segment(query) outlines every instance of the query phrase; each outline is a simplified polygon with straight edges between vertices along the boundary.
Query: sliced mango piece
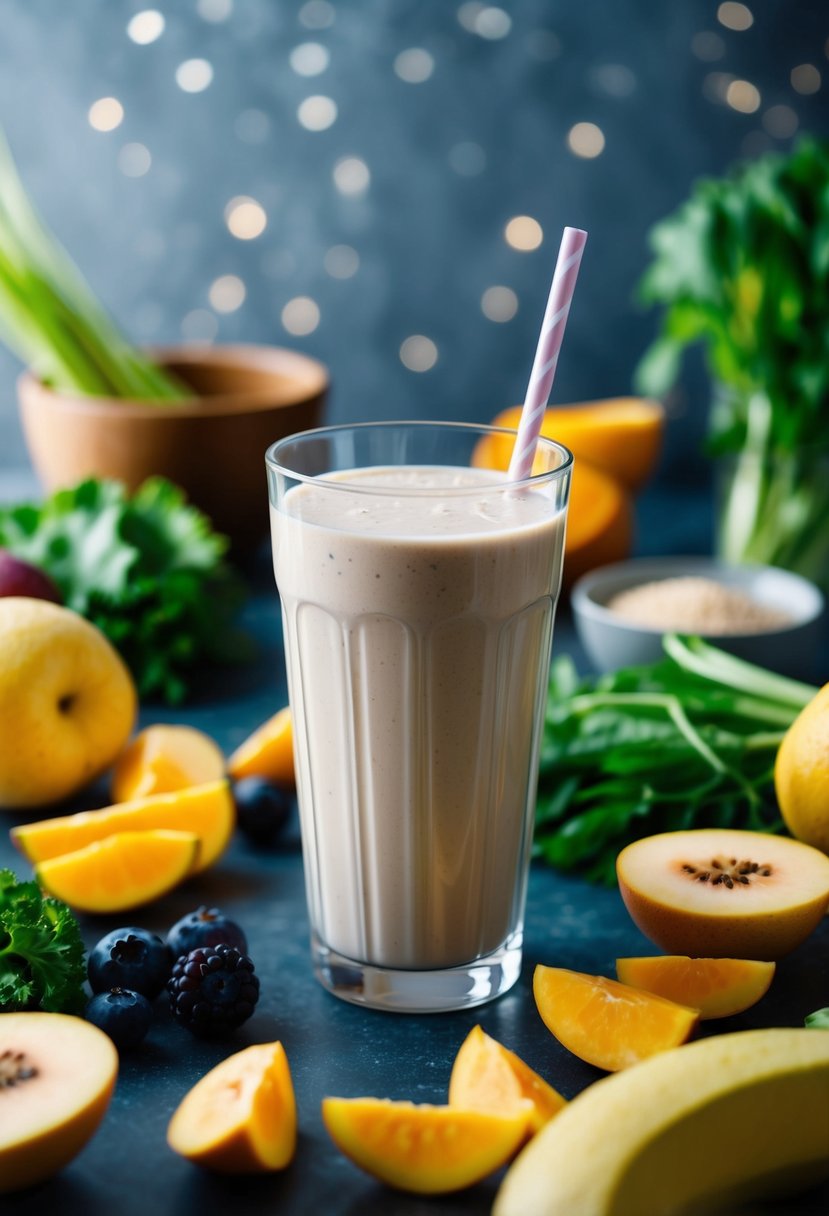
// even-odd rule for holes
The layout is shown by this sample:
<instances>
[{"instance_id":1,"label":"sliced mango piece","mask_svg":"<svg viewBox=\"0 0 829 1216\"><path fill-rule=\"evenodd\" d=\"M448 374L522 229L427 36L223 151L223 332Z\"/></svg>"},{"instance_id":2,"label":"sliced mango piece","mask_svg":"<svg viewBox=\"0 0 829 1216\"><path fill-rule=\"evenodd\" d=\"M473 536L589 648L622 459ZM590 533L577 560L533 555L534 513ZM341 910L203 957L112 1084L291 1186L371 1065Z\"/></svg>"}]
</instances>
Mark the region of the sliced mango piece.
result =
<instances>
[{"instance_id":1,"label":"sliced mango piece","mask_svg":"<svg viewBox=\"0 0 829 1216\"><path fill-rule=\"evenodd\" d=\"M526 1136L527 1111L498 1114L459 1109L449 1106L420 1105L366 1097L351 1099L328 1097L323 1100L322 1109L324 1123L335 1144L358 1166L385 1183L401 1190L424 1194L440 1194L462 1189L479 1181L508 1161Z\"/></svg>"},{"instance_id":2,"label":"sliced mango piece","mask_svg":"<svg viewBox=\"0 0 829 1216\"><path fill-rule=\"evenodd\" d=\"M624 984L645 990L676 1002L699 1010L701 1020L721 1018L741 1012L757 1003L768 990L775 972L775 963L741 959L690 958L686 956L669 955L618 959L616 963L618 979Z\"/></svg>"},{"instance_id":3,"label":"sliced mango piece","mask_svg":"<svg viewBox=\"0 0 829 1216\"><path fill-rule=\"evenodd\" d=\"M187 1093L171 1119L167 1135L168 1143L173 1150L194 1163L210 1170L226 1173L255 1173L283 1169L294 1157L297 1135L297 1121L295 1097L287 1057L279 1041L249 1047L228 1057L210 1071Z\"/></svg>"},{"instance_id":4,"label":"sliced mango piece","mask_svg":"<svg viewBox=\"0 0 829 1216\"><path fill-rule=\"evenodd\" d=\"M695 1030L698 1020L698 1012L663 998L600 976L592 976L564 969L538 965L534 971L533 992L540 1015L550 1031L566 1048L585 1061L607 1071L617 1071L637 1063L652 1055L684 1043Z\"/></svg>"},{"instance_id":5,"label":"sliced mango piece","mask_svg":"<svg viewBox=\"0 0 829 1216\"><path fill-rule=\"evenodd\" d=\"M184 725L156 724L143 729L129 743L116 762L112 775L111 790L113 802L120 803L219 781L225 776L225 765L222 751L211 737L196 728Z\"/></svg>"},{"instance_id":6,"label":"sliced mango piece","mask_svg":"<svg viewBox=\"0 0 829 1216\"><path fill-rule=\"evenodd\" d=\"M114 1088L118 1067L118 1054L110 1038L88 1021L64 1014L37 1012L10 1012L0 1016L0 1195L46 1180L70 1162L93 1135L104 1116Z\"/></svg>"},{"instance_id":7,"label":"sliced mango piece","mask_svg":"<svg viewBox=\"0 0 829 1216\"><path fill-rule=\"evenodd\" d=\"M222 780L168 794L157 795L111 806L100 810L77 813L17 826L10 831L12 841L33 864L77 850L119 832L162 829L195 833L199 837L200 851L194 872L200 872L215 862L228 845L235 825L235 808L227 781Z\"/></svg>"},{"instance_id":8,"label":"sliced mango piece","mask_svg":"<svg viewBox=\"0 0 829 1216\"><path fill-rule=\"evenodd\" d=\"M528 1134L533 1135L565 1105L565 1099L515 1054L486 1034L480 1026L475 1026L470 1032L458 1052L451 1072L448 1097L450 1106L500 1113L527 1111L529 1103Z\"/></svg>"},{"instance_id":9,"label":"sliced mango piece","mask_svg":"<svg viewBox=\"0 0 829 1216\"><path fill-rule=\"evenodd\" d=\"M755 1211L752 1201L801 1190L829 1174L829 1032L810 1029L767 1029L717 1035L656 1056L623 1073L601 1079L578 1095L527 1147L507 1173L496 1199L493 1216L662 1216L666 1213Z\"/></svg>"},{"instance_id":10,"label":"sliced mango piece","mask_svg":"<svg viewBox=\"0 0 829 1216\"><path fill-rule=\"evenodd\" d=\"M549 407L545 413L540 434L563 444L574 453L577 463L584 461L618 481L632 492L638 491L653 471L659 454L664 423L664 409L658 402L641 398L625 397ZM512 454L513 439L508 436L488 436L476 454L476 462L492 468L507 468ZM517 429L522 407L516 406L502 412L493 420L493 426Z\"/></svg>"},{"instance_id":11,"label":"sliced mango piece","mask_svg":"<svg viewBox=\"0 0 829 1216\"><path fill-rule=\"evenodd\" d=\"M227 767L232 779L237 780L254 776L263 778L280 785L291 785L295 784L292 719L290 707L284 707L253 732L230 756Z\"/></svg>"},{"instance_id":12,"label":"sliced mango piece","mask_svg":"<svg viewBox=\"0 0 829 1216\"><path fill-rule=\"evenodd\" d=\"M161 830L148 830L118 833L70 853L39 863L35 868L36 879L47 892L78 910L93 913L111 913L124 911L146 903L166 893L192 872L199 848L198 836L191 833Z\"/></svg>"}]
</instances>

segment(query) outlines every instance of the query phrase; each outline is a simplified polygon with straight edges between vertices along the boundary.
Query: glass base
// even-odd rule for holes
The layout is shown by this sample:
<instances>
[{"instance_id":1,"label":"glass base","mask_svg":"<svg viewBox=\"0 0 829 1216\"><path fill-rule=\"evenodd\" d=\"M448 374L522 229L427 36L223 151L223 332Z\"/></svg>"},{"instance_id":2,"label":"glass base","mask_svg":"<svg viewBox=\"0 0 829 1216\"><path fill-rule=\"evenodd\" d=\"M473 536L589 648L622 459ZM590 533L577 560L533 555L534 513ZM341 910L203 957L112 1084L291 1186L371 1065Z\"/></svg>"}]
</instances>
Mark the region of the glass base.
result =
<instances>
[{"instance_id":1,"label":"glass base","mask_svg":"<svg viewBox=\"0 0 829 1216\"><path fill-rule=\"evenodd\" d=\"M355 961L330 949L312 931L311 948L315 976L328 991L343 1000L375 1009L403 1013L434 1013L462 1010L488 1002L504 994L516 983L521 970L523 931L517 931L493 953L457 967L432 970L398 970Z\"/></svg>"}]
</instances>

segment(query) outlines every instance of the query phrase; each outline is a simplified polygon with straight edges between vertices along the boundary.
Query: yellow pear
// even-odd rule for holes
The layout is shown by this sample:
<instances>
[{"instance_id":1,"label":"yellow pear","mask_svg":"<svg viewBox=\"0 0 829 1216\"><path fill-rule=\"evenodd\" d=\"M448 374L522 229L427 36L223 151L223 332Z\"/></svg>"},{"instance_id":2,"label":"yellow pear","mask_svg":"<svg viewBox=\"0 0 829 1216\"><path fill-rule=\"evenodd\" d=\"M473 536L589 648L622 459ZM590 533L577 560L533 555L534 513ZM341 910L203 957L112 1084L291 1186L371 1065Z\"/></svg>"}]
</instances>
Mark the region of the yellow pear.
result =
<instances>
[{"instance_id":1,"label":"yellow pear","mask_svg":"<svg viewBox=\"0 0 829 1216\"><path fill-rule=\"evenodd\" d=\"M829 854L829 682L804 708L789 728L778 751L774 774L776 791L781 813L790 832L800 840Z\"/></svg>"},{"instance_id":2,"label":"yellow pear","mask_svg":"<svg viewBox=\"0 0 829 1216\"><path fill-rule=\"evenodd\" d=\"M812 1029L749 1030L710 1038L658 1054L631 1068L596 1082L567 1105L530 1143L508 1171L496 1199L493 1216L663 1216L693 1212L713 1213L756 1198L806 1187L829 1174L829 1031Z\"/></svg>"},{"instance_id":3,"label":"yellow pear","mask_svg":"<svg viewBox=\"0 0 829 1216\"><path fill-rule=\"evenodd\" d=\"M138 701L132 679L123 661L101 632L77 613L45 601L21 597L0 598L0 807L34 807L56 802L80 790L113 762L131 733Z\"/></svg>"}]
</instances>

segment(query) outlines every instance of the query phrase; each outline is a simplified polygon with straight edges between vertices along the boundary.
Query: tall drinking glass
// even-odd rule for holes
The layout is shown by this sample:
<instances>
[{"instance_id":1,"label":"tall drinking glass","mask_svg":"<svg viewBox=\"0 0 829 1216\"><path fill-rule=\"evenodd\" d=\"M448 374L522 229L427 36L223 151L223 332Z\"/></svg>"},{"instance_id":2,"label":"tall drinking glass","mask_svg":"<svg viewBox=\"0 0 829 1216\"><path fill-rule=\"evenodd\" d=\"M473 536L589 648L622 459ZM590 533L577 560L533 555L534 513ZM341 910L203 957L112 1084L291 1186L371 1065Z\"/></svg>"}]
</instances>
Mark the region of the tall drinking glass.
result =
<instances>
[{"instance_id":1,"label":"tall drinking glass","mask_svg":"<svg viewBox=\"0 0 829 1216\"><path fill-rule=\"evenodd\" d=\"M314 968L323 986L346 1000L399 1011L439 1011L475 1005L505 992L519 976L538 762L555 606L559 592L572 455L564 448L542 438L531 478L512 483L488 465L496 449L510 451L513 435L493 428L451 423L374 423L318 429L283 439L267 451L275 575L281 597Z\"/></svg>"}]
</instances>

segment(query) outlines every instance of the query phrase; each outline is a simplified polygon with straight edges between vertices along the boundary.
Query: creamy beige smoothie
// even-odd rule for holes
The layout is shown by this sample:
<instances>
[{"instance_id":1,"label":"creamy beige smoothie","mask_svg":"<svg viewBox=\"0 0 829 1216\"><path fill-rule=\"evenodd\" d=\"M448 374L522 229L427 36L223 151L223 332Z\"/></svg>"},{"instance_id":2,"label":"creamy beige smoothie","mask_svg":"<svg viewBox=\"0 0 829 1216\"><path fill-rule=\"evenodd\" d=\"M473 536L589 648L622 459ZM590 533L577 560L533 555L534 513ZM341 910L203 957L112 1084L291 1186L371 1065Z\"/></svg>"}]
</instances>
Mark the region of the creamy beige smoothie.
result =
<instances>
[{"instance_id":1,"label":"creamy beige smoothie","mask_svg":"<svg viewBox=\"0 0 829 1216\"><path fill-rule=\"evenodd\" d=\"M399 969L449 969L496 951L521 926L534 803L538 742L564 541L564 510L555 510L541 489L505 491L497 473L474 468L412 467L354 469L295 486L272 511L275 575L282 601L290 694L295 722L297 777L312 929L329 949L360 963Z\"/></svg>"}]
</instances>

